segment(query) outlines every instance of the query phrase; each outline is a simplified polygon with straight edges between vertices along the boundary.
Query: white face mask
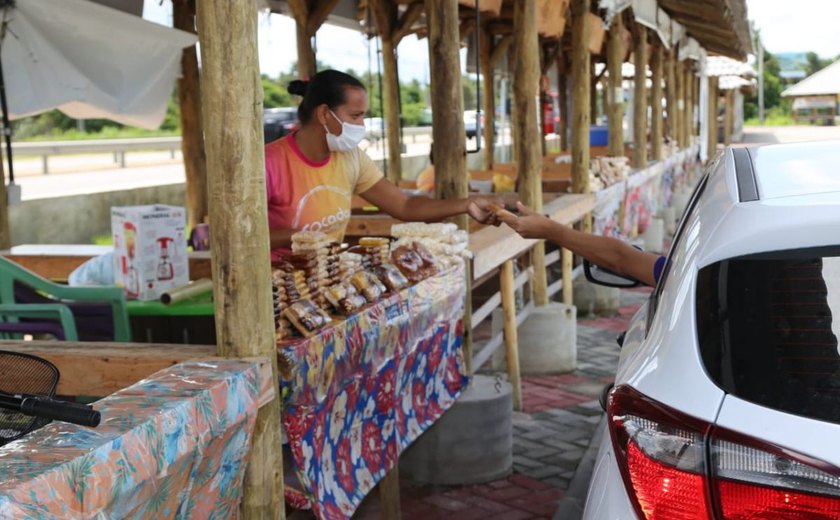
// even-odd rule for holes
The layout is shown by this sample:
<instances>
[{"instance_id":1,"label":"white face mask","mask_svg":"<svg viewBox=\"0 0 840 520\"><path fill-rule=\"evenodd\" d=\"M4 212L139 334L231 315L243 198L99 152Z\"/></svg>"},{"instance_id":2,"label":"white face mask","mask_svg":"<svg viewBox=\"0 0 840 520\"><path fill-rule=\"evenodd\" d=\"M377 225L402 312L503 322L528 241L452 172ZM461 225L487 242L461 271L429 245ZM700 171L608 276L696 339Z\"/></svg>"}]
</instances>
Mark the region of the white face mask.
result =
<instances>
[{"instance_id":1,"label":"white face mask","mask_svg":"<svg viewBox=\"0 0 840 520\"><path fill-rule=\"evenodd\" d=\"M352 150L357 147L366 134L366 130L364 125L351 124L340 120L330 109L330 112L336 120L340 122L342 126L342 131L338 136L331 133L325 124L324 127L326 131L326 138L328 147L331 151L340 152L346 152Z\"/></svg>"}]
</instances>

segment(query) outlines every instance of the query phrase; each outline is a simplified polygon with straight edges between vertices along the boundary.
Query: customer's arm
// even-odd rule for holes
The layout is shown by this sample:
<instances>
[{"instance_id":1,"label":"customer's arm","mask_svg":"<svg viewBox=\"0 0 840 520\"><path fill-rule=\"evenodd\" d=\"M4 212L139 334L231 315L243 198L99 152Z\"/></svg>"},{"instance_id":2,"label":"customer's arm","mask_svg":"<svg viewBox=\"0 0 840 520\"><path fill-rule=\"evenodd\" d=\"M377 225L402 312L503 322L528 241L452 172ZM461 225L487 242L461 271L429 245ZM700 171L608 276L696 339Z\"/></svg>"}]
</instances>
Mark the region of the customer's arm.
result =
<instances>
[{"instance_id":1,"label":"customer's arm","mask_svg":"<svg viewBox=\"0 0 840 520\"><path fill-rule=\"evenodd\" d=\"M506 212L501 212L498 217L525 238L544 239L563 247L599 266L619 274L631 277L650 286L655 285L654 268L659 255L642 251L618 239L584 233L551 220L547 217L534 212L529 208L518 202L519 216Z\"/></svg>"}]
</instances>

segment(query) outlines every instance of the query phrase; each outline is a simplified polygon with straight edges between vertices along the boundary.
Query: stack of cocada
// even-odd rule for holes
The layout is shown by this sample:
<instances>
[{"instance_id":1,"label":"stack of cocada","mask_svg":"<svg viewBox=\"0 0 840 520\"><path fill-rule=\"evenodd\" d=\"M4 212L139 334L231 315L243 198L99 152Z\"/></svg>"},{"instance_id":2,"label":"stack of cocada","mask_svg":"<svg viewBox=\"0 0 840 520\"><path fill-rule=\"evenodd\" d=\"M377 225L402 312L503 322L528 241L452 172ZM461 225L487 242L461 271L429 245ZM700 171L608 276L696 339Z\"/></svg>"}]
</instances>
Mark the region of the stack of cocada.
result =
<instances>
[{"instance_id":1,"label":"stack of cocada","mask_svg":"<svg viewBox=\"0 0 840 520\"><path fill-rule=\"evenodd\" d=\"M292 235L292 253L273 265L272 271L276 336L278 342L300 335L310 337L323 327L333 322L334 316L347 316L391 293L397 292L407 286L421 281L464 261L470 254L467 248L468 234L453 224L404 223L392 226L392 235L397 241L379 237L367 237L359 240L359 245L352 248L338 242L322 232L302 231Z\"/></svg>"}]
</instances>

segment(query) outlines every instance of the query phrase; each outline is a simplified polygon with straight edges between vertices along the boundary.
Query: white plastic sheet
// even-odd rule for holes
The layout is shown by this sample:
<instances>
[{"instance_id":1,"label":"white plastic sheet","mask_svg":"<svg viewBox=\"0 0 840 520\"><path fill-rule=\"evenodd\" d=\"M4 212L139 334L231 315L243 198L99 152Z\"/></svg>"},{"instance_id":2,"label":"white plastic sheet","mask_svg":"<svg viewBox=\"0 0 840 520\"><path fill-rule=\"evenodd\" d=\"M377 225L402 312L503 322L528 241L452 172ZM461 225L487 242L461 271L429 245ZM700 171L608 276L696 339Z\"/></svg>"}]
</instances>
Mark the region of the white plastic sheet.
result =
<instances>
[{"instance_id":1,"label":"white plastic sheet","mask_svg":"<svg viewBox=\"0 0 840 520\"><path fill-rule=\"evenodd\" d=\"M127 125L156 129L163 120L174 83L180 73L181 49L196 44L196 36L186 32L164 27L114 9L83 0L17 0L15 8L0 11L6 22L2 45L2 61L11 120L57 108L74 119L107 118Z\"/></svg>"}]
</instances>

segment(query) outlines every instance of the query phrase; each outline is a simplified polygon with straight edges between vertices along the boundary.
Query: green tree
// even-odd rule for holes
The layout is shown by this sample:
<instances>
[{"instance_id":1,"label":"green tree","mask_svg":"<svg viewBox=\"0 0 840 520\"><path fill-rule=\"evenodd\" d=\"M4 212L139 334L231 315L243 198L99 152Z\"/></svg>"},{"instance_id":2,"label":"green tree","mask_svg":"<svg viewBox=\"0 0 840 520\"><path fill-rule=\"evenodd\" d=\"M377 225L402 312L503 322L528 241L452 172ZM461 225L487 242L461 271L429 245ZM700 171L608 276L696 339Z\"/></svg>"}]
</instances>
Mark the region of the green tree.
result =
<instances>
[{"instance_id":1,"label":"green tree","mask_svg":"<svg viewBox=\"0 0 840 520\"><path fill-rule=\"evenodd\" d=\"M815 52L807 52L805 57L806 59L806 63L804 67L806 74L809 76L815 73L831 64L835 60L829 59L823 59L818 56Z\"/></svg>"}]
</instances>

